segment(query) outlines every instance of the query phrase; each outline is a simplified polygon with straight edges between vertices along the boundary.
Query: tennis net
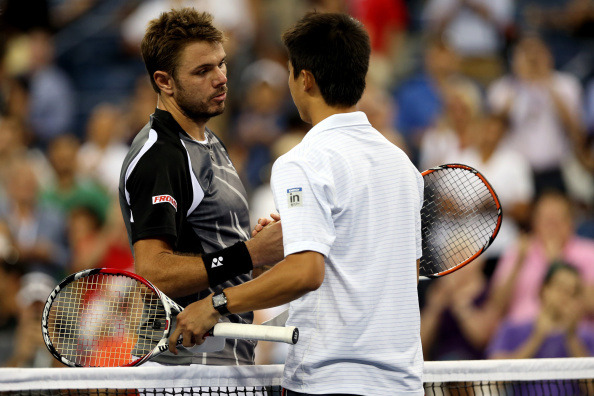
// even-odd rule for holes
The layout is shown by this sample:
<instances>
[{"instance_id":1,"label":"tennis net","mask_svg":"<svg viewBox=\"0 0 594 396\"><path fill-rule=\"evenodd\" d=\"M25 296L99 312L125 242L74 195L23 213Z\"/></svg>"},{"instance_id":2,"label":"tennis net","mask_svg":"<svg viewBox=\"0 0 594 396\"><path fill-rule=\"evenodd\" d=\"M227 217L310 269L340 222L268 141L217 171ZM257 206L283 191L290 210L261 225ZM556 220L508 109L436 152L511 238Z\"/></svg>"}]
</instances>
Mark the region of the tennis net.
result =
<instances>
[{"instance_id":1,"label":"tennis net","mask_svg":"<svg viewBox=\"0 0 594 396\"><path fill-rule=\"evenodd\" d=\"M213 395L251 395L274 396L279 395L283 366L279 365L219 367L212 366L188 367L74 368L22 369L0 369L0 395ZM425 362L425 395L594 395L594 358L506 360Z\"/></svg>"}]
</instances>

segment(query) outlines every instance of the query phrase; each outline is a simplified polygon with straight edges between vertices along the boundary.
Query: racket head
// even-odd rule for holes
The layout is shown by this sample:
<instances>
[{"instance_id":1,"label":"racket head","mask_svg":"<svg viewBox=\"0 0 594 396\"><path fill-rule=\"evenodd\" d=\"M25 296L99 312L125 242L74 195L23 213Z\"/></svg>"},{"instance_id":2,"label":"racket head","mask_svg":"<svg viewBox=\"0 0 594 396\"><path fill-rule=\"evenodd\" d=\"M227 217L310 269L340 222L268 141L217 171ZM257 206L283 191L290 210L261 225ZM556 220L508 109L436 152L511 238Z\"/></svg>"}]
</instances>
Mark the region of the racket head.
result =
<instances>
[{"instance_id":1,"label":"racket head","mask_svg":"<svg viewBox=\"0 0 594 396\"><path fill-rule=\"evenodd\" d=\"M422 172L424 183L424 201L421 213L421 222L423 246L423 253L420 263L419 272L421 276L433 278L449 274L463 267L478 257L493 243L500 229L503 214L501 205L497 194L485 177L477 170L467 165L451 163L438 166Z\"/></svg>"},{"instance_id":2,"label":"racket head","mask_svg":"<svg viewBox=\"0 0 594 396\"><path fill-rule=\"evenodd\" d=\"M171 308L168 303L163 301L161 292L145 279L135 274L125 271L106 268L85 270L68 276L52 291L45 304L42 319L42 332L45 343L51 354L63 364L74 367L101 367L134 366L141 364L152 356L165 350L171 326Z\"/></svg>"}]
</instances>

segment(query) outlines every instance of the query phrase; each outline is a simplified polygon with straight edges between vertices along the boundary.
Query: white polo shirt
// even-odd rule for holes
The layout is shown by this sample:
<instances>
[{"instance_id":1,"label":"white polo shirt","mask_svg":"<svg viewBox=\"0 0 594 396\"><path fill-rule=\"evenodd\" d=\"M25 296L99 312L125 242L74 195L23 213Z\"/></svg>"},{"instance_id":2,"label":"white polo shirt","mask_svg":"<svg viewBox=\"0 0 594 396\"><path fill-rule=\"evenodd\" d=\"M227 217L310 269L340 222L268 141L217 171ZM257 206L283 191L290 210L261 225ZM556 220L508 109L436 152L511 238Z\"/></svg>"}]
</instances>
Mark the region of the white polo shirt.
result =
<instances>
[{"instance_id":1,"label":"white polo shirt","mask_svg":"<svg viewBox=\"0 0 594 396\"><path fill-rule=\"evenodd\" d=\"M417 291L416 259L421 257L420 211L423 197L423 179L405 154L371 126L364 112L354 112L330 116L312 128L299 145L277 160L273 166L271 186L282 221L285 255L306 251L317 251L325 256L325 278L320 288L291 303L288 324L300 328L300 341L289 350L285 366L283 386L294 391L306 393L351 393L365 395L423 394L422 381L423 362L420 338L420 320Z\"/></svg>"}]
</instances>

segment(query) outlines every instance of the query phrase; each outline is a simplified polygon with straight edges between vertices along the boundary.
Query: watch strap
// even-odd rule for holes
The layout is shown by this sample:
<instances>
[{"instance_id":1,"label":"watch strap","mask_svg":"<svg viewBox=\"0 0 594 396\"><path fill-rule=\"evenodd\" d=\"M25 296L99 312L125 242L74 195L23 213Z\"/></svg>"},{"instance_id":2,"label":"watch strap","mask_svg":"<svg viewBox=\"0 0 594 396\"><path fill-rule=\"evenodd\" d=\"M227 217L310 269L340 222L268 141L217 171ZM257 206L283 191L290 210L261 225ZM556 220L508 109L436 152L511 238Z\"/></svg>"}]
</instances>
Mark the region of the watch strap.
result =
<instances>
[{"instance_id":1,"label":"watch strap","mask_svg":"<svg viewBox=\"0 0 594 396\"><path fill-rule=\"evenodd\" d=\"M214 294L212 298L213 307L223 316L226 316L231 314L228 309L227 306L227 299L225 294L224 291L220 291L222 292L216 293Z\"/></svg>"}]
</instances>

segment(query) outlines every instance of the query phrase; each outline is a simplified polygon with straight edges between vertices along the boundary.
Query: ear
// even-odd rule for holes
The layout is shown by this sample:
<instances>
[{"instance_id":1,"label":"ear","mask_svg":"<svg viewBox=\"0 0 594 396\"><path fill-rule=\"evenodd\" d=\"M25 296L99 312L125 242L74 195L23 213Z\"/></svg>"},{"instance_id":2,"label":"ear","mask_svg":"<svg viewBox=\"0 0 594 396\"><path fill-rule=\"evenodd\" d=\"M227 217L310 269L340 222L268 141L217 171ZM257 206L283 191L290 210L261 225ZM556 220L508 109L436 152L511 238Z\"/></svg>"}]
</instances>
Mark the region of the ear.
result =
<instances>
[{"instance_id":1,"label":"ear","mask_svg":"<svg viewBox=\"0 0 594 396\"><path fill-rule=\"evenodd\" d=\"M156 71L153 75L154 80L156 84L159 88L161 92L170 95L173 93L173 78L167 73L163 71Z\"/></svg>"},{"instance_id":2,"label":"ear","mask_svg":"<svg viewBox=\"0 0 594 396\"><path fill-rule=\"evenodd\" d=\"M303 81L303 85L304 91L308 92L309 91L316 85L315 79L313 75L310 71L305 70L301 70L301 74L303 78L302 81Z\"/></svg>"}]
</instances>

